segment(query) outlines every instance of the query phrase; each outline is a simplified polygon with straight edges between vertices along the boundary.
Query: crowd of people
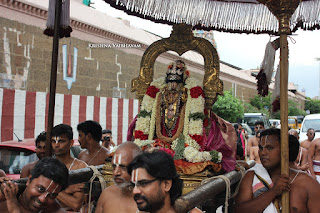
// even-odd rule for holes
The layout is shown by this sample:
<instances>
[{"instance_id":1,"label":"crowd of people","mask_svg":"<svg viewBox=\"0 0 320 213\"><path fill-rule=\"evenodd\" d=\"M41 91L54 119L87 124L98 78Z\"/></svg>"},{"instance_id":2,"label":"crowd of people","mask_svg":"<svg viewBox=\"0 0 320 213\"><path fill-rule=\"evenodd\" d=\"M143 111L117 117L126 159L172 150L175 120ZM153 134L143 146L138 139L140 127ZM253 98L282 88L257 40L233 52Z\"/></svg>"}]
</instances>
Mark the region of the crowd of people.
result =
<instances>
[{"instance_id":1,"label":"crowd of people","mask_svg":"<svg viewBox=\"0 0 320 213\"><path fill-rule=\"evenodd\" d=\"M182 193L182 181L177 173L172 156L161 150L155 150L151 152L142 152L139 146L131 142L125 142L116 147L112 139L112 132L108 130L102 130L100 124L94 121L84 121L77 126L79 142L83 149L77 158L71 157L70 150L74 143L72 127L65 124L56 125L51 132L51 145L54 157L45 157L46 147L46 133L42 131L35 141L38 160L28 164L21 170L21 178L28 177L25 189L19 191L19 185L6 177L0 177L0 212L18 213L23 212L90 212L87 198L83 190L86 184L82 183L68 185L69 171L84 168L90 165L103 165L113 149L112 162L114 185L108 187L102 192L95 208L95 212L99 213L110 212L128 213L145 212L152 212L165 213L176 212L173 206L175 201ZM314 139L315 132L312 128L308 130L306 140L299 143L299 136L295 130L290 130L288 134L289 140L289 147L290 175L281 175L281 147L280 128L264 129L263 122L255 122L255 137L248 138L241 125L235 126L238 137L237 159L247 158L255 161L256 165L247 172L241 182L235 205L236 212L261 212L268 213L281 211L281 195L283 191L290 191L290 211L295 212L316 212L320 207L320 203L316 201L320 194L320 186L317 181L320 174L320 139ZM191 213L203 212L195 207Z\"/></svg>"},{"instance_id":2,"label":"crowd of people","mask_svg":"<svg viewBox=\"0 0 320 213\"><path fill-rule=\"evenodd\" d=\"M22 169L21 178L28 178L25 189L21 192L18 185L11 178L5 177L0 177L0 209L2 213L41 212L91 212L85 202L86 197L83 191L85 184L83 183L68 185L69 171L84 168L90 165L99 165L104 164L115 144L112 140L112 132L109 130L102 130L100 124L94 121L85 121L77 126L79 137L79 143L83 149L77 158L71 157L70 150L74 143L73 136L73 132L71 126L64 124L60 124L54 127L51 132L51 144L53 153L53 157L45 157L46 147L46 133L42 132L35 140L36 148L36 153L39 160L28 164ZM182 194L182 181L176 171L172 156L162 151L155 151L151 153L143 153L138 145L131 142L125 142L116 147L115 151L112 158L113 178L115 184L107 188L102 192L95 208L95 212L116 212L120 213L153 212L176 212L173 207L174 201ZM191 212L196 213L201 211L195 207Z\"/></svg>"}]
</instances>

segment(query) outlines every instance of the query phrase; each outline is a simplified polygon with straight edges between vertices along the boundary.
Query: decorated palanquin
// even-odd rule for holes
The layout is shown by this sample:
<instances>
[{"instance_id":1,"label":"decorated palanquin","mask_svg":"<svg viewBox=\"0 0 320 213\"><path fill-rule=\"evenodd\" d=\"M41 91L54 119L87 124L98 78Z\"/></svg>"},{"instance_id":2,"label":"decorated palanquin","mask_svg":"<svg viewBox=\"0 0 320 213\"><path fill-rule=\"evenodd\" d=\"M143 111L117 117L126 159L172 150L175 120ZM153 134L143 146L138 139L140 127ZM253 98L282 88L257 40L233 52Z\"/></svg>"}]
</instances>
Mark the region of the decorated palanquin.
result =
<instances>
[{"instance_id":1,"label":"decorated palanquin","mask_svg":"<svg viewBox=\"0 0 320 213\"><path fill-rule=\"evenodd\" d=\"M218 174L222 169L226 172L233 170L235 163L235 158L232 145L234 138L234 131L230 123L226 122L213 113L205 109L205 96L200 83L196 79L189 77L189 73L184 62L179 59L169 65L165 77L152 81L146 92L141 103L140 111L136 118L131 125L128 132L128 139L132 139L138 145L144 150L155 149L162 149L174 157L177 170L187 175L198 173L204 171L207 166ZM230 140L230 145L225 141Z\"/></svg>"},{"instance_id":2,"label":"decorated palanquin","mask_svg":"<svg viewBox=\"0 0 320 213\"><path fill-rule=\"evenodd\" d=\"M200 186L202 180L215 175L235 170L236 134L232 125L215 114L211 109L219 94L223 93L223 85L219 77L220 60L216 50L210 42L203 38L194 37L190 26L180 24L174 26L170 37L159 40L149 46L142 57L139 76L132 80L131 92L135 92L141 104L140 111L128 129L128 141L132 141L140 146L144 150L161 149L174 156L176 168L184 182L183 194ZM190 49L199 52L204 58L204 67L205 71L202 84L191 76L184 62L179 59L168 66L165 77L153 80L153 66L156 59L160 54L169 51L174 51L181 55ZM105 165L105 178L108 182L112 182L111 176L112 170L110 163Z\"/></svg>"}]
</instances>

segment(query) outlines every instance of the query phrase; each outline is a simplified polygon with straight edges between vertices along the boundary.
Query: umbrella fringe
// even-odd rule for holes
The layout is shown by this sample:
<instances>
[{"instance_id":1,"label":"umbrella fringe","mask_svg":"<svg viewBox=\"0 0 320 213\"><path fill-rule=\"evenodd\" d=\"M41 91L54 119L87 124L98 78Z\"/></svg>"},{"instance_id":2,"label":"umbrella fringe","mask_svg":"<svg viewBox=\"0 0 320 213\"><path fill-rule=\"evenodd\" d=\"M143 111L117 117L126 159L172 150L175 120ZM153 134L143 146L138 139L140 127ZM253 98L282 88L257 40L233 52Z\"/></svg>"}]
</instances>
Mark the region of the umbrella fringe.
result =
<instances>
[{"instance_id":1,"label":"umbrella fringe","mask_svg":"<svg viewBox=\"0 0 320 213\"><path fill-rule=\"evenodd\" d=\"M184 23L203 29L212 29L231 32L263 33L278 34L278 21L274 15L269 11L267 7L262 4L253 3L230 2L206 0L164 0L160 1L156 0L116 0L115 4L124 10L139 14L146 18L161 22L163 20L172 23ZM300 28L309 30L320 29L320 0L310 0L308 1L302 1L293 15L290 21L290 27L293 32ZM243 13L250 14L245 19L241 18ZM114 0L104 0L107 2L114 2Z\"/></svg>"},{"instance_id":2,"label":"umbrella fringe","mask_svg":"<svg viewBox=\"0 0 320 213\"><path fill-rule=\"evenodd\" d=\"M72 33L72 29L70 26L70 0L63 0L62 3L61 13L60 26L60 38L66 37L70 37L71 31ZM55 8L56 0L49 0L48 15L48 16L46 24L47 29L44 32L44 34L49 36L53 36L54 32L55 12Z\"/></svg>"}]
</instances>

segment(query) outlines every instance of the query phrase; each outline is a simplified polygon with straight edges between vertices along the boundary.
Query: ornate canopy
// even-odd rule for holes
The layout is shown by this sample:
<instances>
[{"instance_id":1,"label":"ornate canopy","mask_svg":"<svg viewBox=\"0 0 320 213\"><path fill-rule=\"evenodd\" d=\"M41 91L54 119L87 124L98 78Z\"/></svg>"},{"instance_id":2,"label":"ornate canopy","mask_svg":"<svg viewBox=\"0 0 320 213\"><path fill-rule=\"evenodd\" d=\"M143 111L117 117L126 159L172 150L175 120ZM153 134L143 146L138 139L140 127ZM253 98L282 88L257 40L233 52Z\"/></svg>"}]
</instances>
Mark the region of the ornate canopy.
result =
<instances>
[{"instance_id":1,"label":"ornate canopy","mask_svg":"<svg viewBox=\"0 0 320 213\"><path fill-rule=\"evenodd\" d=\"M293 0L278 0L276 1L254 0L170 0L104 0L115 8L120 9L131 15L133 15L159 23L173 24L178 23L185 23L192 26L196 29L214 30L237 33L265 33L277 35L279 30L279 23L276 17L270 11L265 4L273 4L276 2L275 6L280 10L284 10L288 8L281 8L281 4L288 4L288 2L297 2ZM307 30L320 29L320 0L306 0L301 2L296 10L293 4L294 13L291 18L289 26L292 32L296 31L299 27Z\"/></svg>"}]
</instances>

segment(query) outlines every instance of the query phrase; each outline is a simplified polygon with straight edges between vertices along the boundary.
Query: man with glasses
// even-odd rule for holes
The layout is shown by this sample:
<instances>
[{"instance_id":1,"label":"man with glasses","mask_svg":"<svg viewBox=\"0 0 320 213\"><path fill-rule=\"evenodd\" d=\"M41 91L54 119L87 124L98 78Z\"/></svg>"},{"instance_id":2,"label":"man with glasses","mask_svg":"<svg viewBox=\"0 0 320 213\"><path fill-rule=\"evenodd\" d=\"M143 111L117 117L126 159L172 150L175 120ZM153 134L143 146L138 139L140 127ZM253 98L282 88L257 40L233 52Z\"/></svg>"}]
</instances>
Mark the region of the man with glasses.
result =
<instances>
[{"instance_id":1,"label":"man with glasses","mask_svg":"<svg viewBox=\"0 0 320 213\"><path fill-rule=\"evenodd\" d=\"M263 121L256 121L255 123L255 127L254 129L255 133L255 137L253 137L249 138L247 145L247 157L250 158L250 153L251 147L258 147L259 143L258 131L259 132L260 132L265 129L264 126L264 125Z\"/></svg>"},{"instance_id":2,"label":"man with glasses","mask_svg":"<svg viewBox=\"0 0 320 213\"><path fill-rule=\"evenodd\" d=\"M60 191L64 190L68 185L68 179L69 177L68 170L65 165L56 159L50 158L44 158L37 163L32 171L30 176L26 184L26 187L20 195L18 193L18 185L7 178L1 178L0 181L1 185L0 189L0 207L1 213L30 212L38 213L39 212L65 212L57 201L56 198Z\"/></svg>"},{"instance_id":3,"label":"man with glasses","mask_svg":"<svg viewBox=\"0 0 320 213\"><path fill-rule=\"evenodd\" d=\"M159 213L175 213L176 211L173 207L175 200L181 195L183 186L182 181L176 171L173 159L170 155L163 151L153 151L152 153L146 152L136 157L128 167L128 172L131 173L131 177L134 199L138 207L139 211L146 211L152 213L156 212Z\"/></svg>"},{"instance_id":4,"label":"man with glasses","mask_svg":"<svg viewBox=\"0 0 320 213\"><path fill-rule=\"evenodd\" d=\"M97 213L113 212L122 213L137 213L137 206L133 198L132 189L130 181L131 177L127 170L127 167L134 158L141 153L141 149L135 143L131 142L126 142L119 145L114 154L112 160L113 174L113 178L115 185L110 186L103 191L98 201L96 210L94 211Z\"/></svg>"}]
</instances>

